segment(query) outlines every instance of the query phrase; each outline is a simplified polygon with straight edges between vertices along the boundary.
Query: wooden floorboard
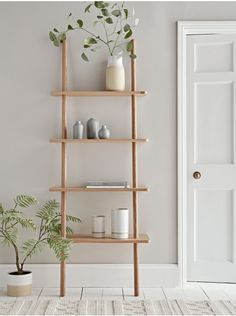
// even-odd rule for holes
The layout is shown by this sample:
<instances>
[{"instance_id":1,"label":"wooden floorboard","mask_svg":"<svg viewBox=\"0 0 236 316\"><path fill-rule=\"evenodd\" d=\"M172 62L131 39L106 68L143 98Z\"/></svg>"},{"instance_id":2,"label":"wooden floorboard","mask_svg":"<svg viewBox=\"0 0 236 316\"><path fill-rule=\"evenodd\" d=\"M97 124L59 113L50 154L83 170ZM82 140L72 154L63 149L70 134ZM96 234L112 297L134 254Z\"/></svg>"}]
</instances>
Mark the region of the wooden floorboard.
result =
<instances>
[{"instance_id":1,"label":"wooden floorboard","mask_svg":"<svg viewBox=\"0 0 236 316\"><path fill-rule=\"evenodd\" d=\"M66 297L71 297L80 299L97 300L103 299L106 300L140 300L144 299L161 300L174 300L176 299L196 301L201 300L236 300L236 284L191 284L183 288L146 288L140 289L140 296L138 297L133 296L133 288L67 288L66 293ZM32 292L32 296L22 298L8 297L5 288L0 288L0 301L4 301L27 300L31 299L36 300L39 298L44 299L54 299L59 298L59 288L33 288Z\"/></svg>"},{"instance_id":2,"label":"wooden floorboard","mask_svg":"<svg viewBox=\"0 0 236 316\"><path fill-rule=\"evenodd\" d=\"M166 299L163 291L162 288L143 288L143 292L145 299L161 300L165 300Z\"/></svg>"},{"instance_id":3,"label":"wooden floorboard","mask_svg":"<svg viewBox=\"0 0 236 316\"><path fill-rule=\"evenodd\" d=\"M124 299L123 292L122 288L103 288L103 293L102 298L105 300L122 300Z\"/></svg>"},{"instance_id":4,"label":"wooden floorboard","mask_svg":"<svg viewBox=\"0 0 236 316\"><path fill-rule=\"evenodd\" d=\"M140 295L137 297L134 296L134 289L132 288L123 288L124 298L124 300L137 300L144 299L144 296L143 289L140 289Z\"/></svg>"},{"instance_id":5,"label":"wooden floorboard","mask_svg":"<svg viewBox=\"0 0 236 316\"><path fill-rule=\"evenodd\" d=\"M88 299L88 300L93 299L102 299L103 295L103 288L83 288L82 295L81 299L85 300Z\"/></svg>"}]
</instances>

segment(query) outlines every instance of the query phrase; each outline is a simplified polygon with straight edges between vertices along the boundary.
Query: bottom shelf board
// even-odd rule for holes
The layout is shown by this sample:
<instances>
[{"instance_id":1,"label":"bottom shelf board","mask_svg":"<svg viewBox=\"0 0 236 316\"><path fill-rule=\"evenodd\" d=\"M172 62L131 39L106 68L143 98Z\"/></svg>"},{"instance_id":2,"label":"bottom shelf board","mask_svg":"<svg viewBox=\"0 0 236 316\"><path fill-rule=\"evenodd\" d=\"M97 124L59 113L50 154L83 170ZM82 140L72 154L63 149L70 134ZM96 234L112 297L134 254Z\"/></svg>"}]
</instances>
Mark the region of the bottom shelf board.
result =
<instances>
[{"instance_id":1,"label":"bottom shelf board","mask_svg":"<svg viewBox=\"0 0 236 316\"><path fill-rule=\"evenodd\" d=\"M74 234L71 236L66 236L69 238L75 243L149 243L150 241L150 239L148 235L146 234L141 234L140 233L139 238L134 238L133 235L130 235L129 238L125 239L115 239L110 236L112 235L105 235L105 237L103 238L95 238L88 234Z\"/></svg>"}]
</instances>

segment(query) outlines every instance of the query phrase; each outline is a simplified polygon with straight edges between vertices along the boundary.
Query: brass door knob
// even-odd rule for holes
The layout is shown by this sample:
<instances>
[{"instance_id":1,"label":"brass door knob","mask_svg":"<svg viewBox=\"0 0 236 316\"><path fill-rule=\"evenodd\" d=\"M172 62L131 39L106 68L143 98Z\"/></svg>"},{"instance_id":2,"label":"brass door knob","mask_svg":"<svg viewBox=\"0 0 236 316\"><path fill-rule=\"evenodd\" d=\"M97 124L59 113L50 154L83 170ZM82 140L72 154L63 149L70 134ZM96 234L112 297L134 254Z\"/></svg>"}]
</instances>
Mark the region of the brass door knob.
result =
<instances>
[{"instance_id":1,"label":"brass door knob","mask_svg":"<svg viewBox=\"0 0 236 316\"><path fill-rule=\"evenodd\" d=\"M193 174L194 179L200 179L201 177L201 173L199 171L195 171Z\"/></svg>"}]
</instances>

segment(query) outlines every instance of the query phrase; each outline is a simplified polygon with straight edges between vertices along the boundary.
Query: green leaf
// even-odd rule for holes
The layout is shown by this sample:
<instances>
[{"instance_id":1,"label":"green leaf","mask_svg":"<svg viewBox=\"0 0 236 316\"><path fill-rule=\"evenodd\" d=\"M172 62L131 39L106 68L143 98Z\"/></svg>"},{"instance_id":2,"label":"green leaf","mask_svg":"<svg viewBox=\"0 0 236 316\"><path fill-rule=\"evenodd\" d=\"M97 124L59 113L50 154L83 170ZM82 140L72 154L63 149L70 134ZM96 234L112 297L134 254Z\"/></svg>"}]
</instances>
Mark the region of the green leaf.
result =
<instances>
[{"instance_id":1,"label":"green leaf","mask_svg":"<svg viewBox=\"0 0 236 316\"><path fill-rule=\"evenodd\" d=\"M84 52L81 54L81 58L85 61L88 62L89 60L85 53Z\"/></svg>"},{"instance_id":2,"label":"green leaf","mask_svg":"<svg viewBox=\"0 0 236 316\"><path fill-rule=\"evenodd\" d=\"M69 223L69 221L76 223L80 223L81 221L79 218L71 215L67 215L66 218L66 219Z\"/></svg>"},{"instance_id":3,"label":"green leaf","mask_svg":"<svg viewBox=\"0 0 236 316\"><path fill-rule=\"evenodd\" d=\"M88 12L89 14L90 10L90 9L93 4L92 3L90 4L85 8L84 12Z\"/></svg>"},{"instance_id":4,"label":"green leaf","mask_svg":"<svg viewBox=\"0 0 236 316\"><path fill-rule=\"evenodd\" d=\"M120 35L121 34L121 30L117 31L117 34Z\"/></svg>"},{"instance_id":5,"label":"green leaf","mask_svg":"<svg viewBox=\"0 0 236 316\"><path fill-rule=\"evenodd\" d=\"M83 22L80 18L79 20L78 18L77 23L81 29L83 26Z\"/></svg>"},{"instance_id":6,"label":"green leaf","mask_svg":"<svg viewBox=\"0 0 236 316\"><path fill-rule=\"evenodd\" d=\"M54 46L59 47L59 41L57 39L53 42Z\"/></svg>"},{"instance_id":7,"label":"green leaf","mask_svg":"<svg viewBox=\"0 0 236 316\"><path fill-rule=\"evenodd\" d=\"M133 42L131 41L129 41L126 46L126 50L129 52L131 52L133 48Z\"/></svg>"},{"instance_id":8,"label":"green leaf","mask_svg":"<svg viewBox=\"0 0 236 316\"><path fill-rule=\"evenodd\" d=\"M55 28L52 30L57 33L59 33L59 31Z\"/></svg>"},{"instance_id":9,"label":"green leaf","mask_svg":"<svg viewBox=\"0 0 236 316\"><path fill-rule=\"evenodd\" d=\"M67 29L69 30L73 30L73 27L70 25L68 25Z\"/></svg>"},{"instance_id":10,"label":"green leaf","mask_svg":"<svg viewBox=\"0 0 236 316\"><path fill-rule=\"evenodd\" d=\"M62 33L58 36L58 40L61 44L62 43L66 40L66 33L62 32L64 33Z\"/></svg>"},{"instance_id":11,"label":"green leaf","mask_svg":"<svg viewBox=\"0 0 236 316\"><path fill-rule=\"evenodd\" d=\"M1 203L0 204L0 213L3 213L4 211L4 209Z\"/></svg>"},{"instance_id":12,"label":"green leaf","mask_svg":"<svg viewBox=\"0 0 236 316\"><path fill-rule=\"evenodd\" d=\"M98 19L102 19L104 17L99 15L97 17Z\"/></svg>"},{"instance_id":13,"label":"green leaf","mask_svg":"<svg viewBox=\"0 0 236 316\"><path fill-rule=\"evenodd\" d=\"M55 41L57 38L55 34L51 31L49 33L49 38L51 41Z\"/></svg>"},{"instance_id":14,"label":"green leaf","mask_svg":"<svg viewBox=\"0 0 236 316\"><path fill-rule=\"evenodd\" d=\"M96 39L92 37L89 37L84 40L84 45L92 45L97 44L97 40Z\"/></svg>"},{"instance_id":15,"label":"green leaf","mask_svg":"<svg viewBox=\"0 0 236 316\"><path fill-rule=\"evenodd\" d=\"M129 24L125 24L124 29L123 27L124 31L124 32L128 32L130 29L130 25Z\"/></svg>"},{"instance_id":16,"label":"green leaf","mask_svg":"<svg viewBox=\"0 0 236 316\"><path fill-rule=\"evenodd\" d=\"M117 9L113 11L112 10L111 14L117 17L119 17L121 15L121 11Z\"/></svg>"},{"instance_id":17,"label":"green leaf","mask_svg":"<svg viewBox=\"0 0 236 316\"><path fill-rule=\"evenodd\" d=\"M90 47L90 46L86 44L83 46L85 49Z\"/></svg>"},{"instance_id":18,"label":"green leaf","mask_svg":"<svg viewBox=\"0 0 236 316\"><path fill-rule=\"evenodd\" d=\"M93 25L94 28L97 24L98 23L100 22L98 21L94 21L92 25Z\"/></svg>"},{"instance_id":19,"label":"green leaf","mask_svg":"<svg viewBox=\"0 0 236 316\"><path fill-rule=\"evenodd\" d=\"M57 235L52 235L50 239L48 239L48 244L50 247L54 252L57 258L61 261L62 261L68 258L71 247L71 240L67 239Z\"/></svg>"},{"instance_id":20,"label":"green leaf","mask_svg":"<svg viewBox=\"0 0 236 316\"><path fill-rule=\"evenodd\" d=\"M130 54L130 58L133 59L137 58L138 57L134 54Z\"/></svg>"},{"instance_id":21,"label":"green leaf","mask_svg":"<svg viewBox=\"0 0 236 316\"><path fill-rule=\"evenodd\" d=\"M128 18L128 9L124 9L125 17L127 20Z\"/></svg>"},{"instance_id":22,"label":"green leaf","mask_svg":"<svg viewBox=\"0 0 236 316\"><path fill-rule=\"evenodd\" d=\"M100 9L105 7L104 2L105 1L95 1L94 3L95 7Z\"/></svg>"},{"instance_id":23,"label":"green leaf","mask_svg":"<svg viewBox=\"0 0 236 316\"><path fill-rule=\"evenodd\" d=\"M124 38L127 39L132 36L132 30L130 29L126 34Z\"/></svg>"},{"instance_id":24,"label":"green leaf","mask_svg":"<svg viewBox=\"0 0 236 316\"><path fill-rule=\"evenodd\" d=\"M38 202L37 199L32 196L23 195L19 195L14 199L16 200L14 200L17 205L21 207L28 207L37 203Z\"/></svg>"},{"instance_id":25,"label":"green leaf","mask_svg":"<svg viewBox=\"0 0 236 316\"><path fill-rule=\"evenodd\" d=\"M105 19L106 23L111 24L113 24L113 21L111 17L109 17Z\"/></svg>"},{"instance_id":26,"label":"green leaf","mask_svg":"<svg viewBox=\"0 0 236 316\"><path fill-rule=\"evenodd\" d=\"M105 16L109 16L109 13L107 9L103 8L102 10L101 8L101 11L104 17Z\"/></svg>"}]
</instances>

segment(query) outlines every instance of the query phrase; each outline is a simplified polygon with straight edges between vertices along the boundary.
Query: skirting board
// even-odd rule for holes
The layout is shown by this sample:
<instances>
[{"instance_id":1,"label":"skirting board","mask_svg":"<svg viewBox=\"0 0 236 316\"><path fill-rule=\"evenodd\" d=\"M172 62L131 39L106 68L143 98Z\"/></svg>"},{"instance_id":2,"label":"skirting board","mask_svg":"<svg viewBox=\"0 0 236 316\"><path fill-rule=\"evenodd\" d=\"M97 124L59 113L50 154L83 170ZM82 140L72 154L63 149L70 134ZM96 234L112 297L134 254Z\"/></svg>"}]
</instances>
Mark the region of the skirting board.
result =
<instances>
[{"instance_id":1,"label":"skirting board","mask_svg":"<svg viewBox=\"0 0 236 316\"><path fill-rule=\"evenodd\" d=\"M133 266L130 264L67 264L66 273L66 287L133 287ZM140 287L159 287L163 286L168 287L180 286L180 276L179 269L177 264L140 264ZM27 264L25 269L33 271L33 287L59 287L60 268L59 264ZM11 264L0 264L0 287L6 285L7 273L15 270L15 266Z\"/></svg>"}]
</instances>

